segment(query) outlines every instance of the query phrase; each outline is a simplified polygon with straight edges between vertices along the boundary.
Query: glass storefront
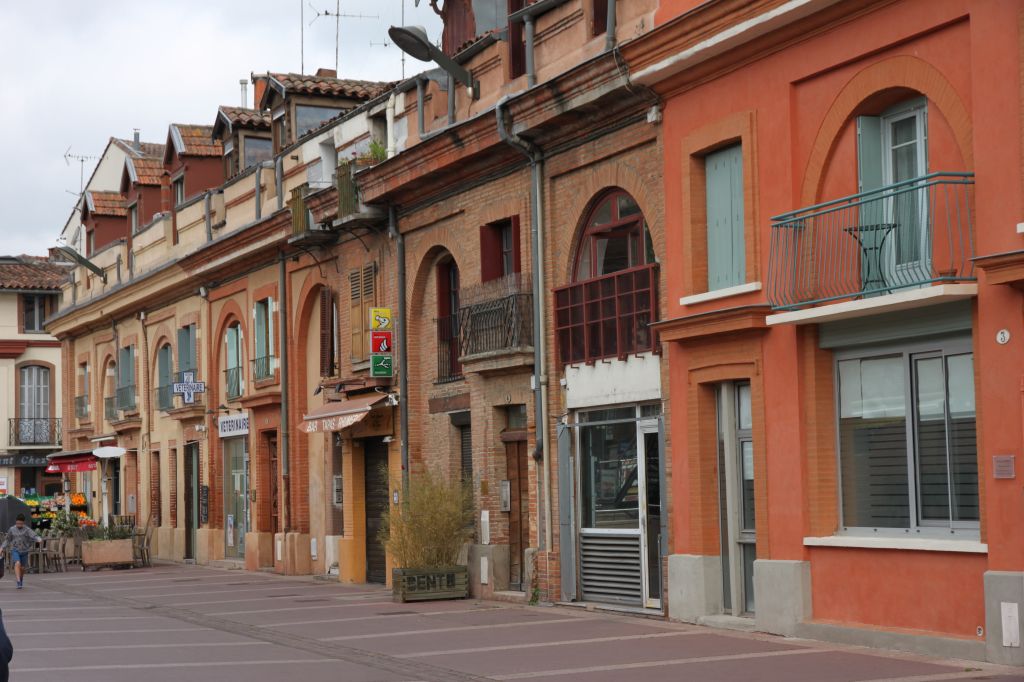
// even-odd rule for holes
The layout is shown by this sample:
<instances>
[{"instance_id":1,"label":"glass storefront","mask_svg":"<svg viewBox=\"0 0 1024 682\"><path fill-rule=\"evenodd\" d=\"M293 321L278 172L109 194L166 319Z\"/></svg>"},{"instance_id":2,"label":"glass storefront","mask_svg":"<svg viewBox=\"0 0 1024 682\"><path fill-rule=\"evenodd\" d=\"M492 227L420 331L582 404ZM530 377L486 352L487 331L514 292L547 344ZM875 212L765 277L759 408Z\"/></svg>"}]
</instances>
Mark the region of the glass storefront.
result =
<instances>
[{"instance_id":1,"label":"glass storefront","mask_svg":"<svg viewBox=\"0 0 1024 682\"><path fill-rule=\"evenodd\" d=\"M224 494L225 512L224 521L225 543L225 558L245 558L245 535L249 527L248 478L249 461L247 443L245 436L223 439L224 473Z\"/></svg>"}]
</instances>

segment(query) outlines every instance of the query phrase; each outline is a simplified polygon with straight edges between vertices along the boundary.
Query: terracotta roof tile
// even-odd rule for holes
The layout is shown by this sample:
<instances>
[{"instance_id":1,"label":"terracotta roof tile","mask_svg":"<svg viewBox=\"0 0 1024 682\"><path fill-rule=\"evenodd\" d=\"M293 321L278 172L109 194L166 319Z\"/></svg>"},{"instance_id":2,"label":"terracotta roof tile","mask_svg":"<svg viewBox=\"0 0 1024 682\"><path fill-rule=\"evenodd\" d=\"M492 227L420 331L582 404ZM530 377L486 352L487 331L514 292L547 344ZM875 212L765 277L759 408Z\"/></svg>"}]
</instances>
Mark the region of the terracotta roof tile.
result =
<instances>
[{"instance_id":1,"label":"terracotta roof tile","mask_svg":"<svg viewBox=\"0 0 1024 682\"><path fill-rule=\"evenodd\" d=\"M219 106L219 112L230 121L232 127L238 127L247 129L262 130L269 130L271 126L271 117L269 112L241 107L225 106Z\"/></svg>"},{"instance_id":2,"label":"terracotta roof tile","mask_svg":"<svg viewBox=\"0 0 1024 682\"><path fill-rule=\"evenodd\" d=\"M0 256L0 289L55 290L59 290L61 284L66 278L68 271L66 267L49 262L47 258L22 255L15 257Z\"/></svg>"},{"instance_id":3,"label":"terracotta roof tile","mask_svg":"<svg viewBox=\"0 0 1024 682\"><path fill-rule=\"evenodd\" d=\"M126 216L127 212L126 203L124 198L119 192L95 191L86 191L90 213L97 215L120 216Z\"/></svg>"},{"instance_id":4,"label":"terracotta roof tile","mask_svg":"<svg viewBox=\"0 0 1024 682\"><path fill-rule=\"evenodd\" d=\"M137 184L144 185L159 185L164 171L163 159L165 148L164 144L140 143L141 151L130 155L126 159L126 163L132 166Z\"/></svg>"},{"instance_id":5,"label":"terracotta roof tile","mask_svg":"<svg viewBox=\"0 0 1024 682\"><path fill-rule=\"evenodd\" d=\"M282 85L288 93L294 93L353 98L354 99L369 100L394 87L396 82L383 82L342 79L330 77L287 73L272 73L268 75Z\"/></svg>"},{"instance_id":6,"label":"terracotta roof tile","mask_svg":"<svg viewBox=\"0 0 1024 682\"><path fill-rule=\"evenodd\" d=\"M176 130L184 147L181 151L182 154L194 156L207 156L220 157L223 152L221 142L212 140L213 126L182 124L172 124L172 128Z\"/></svg>"}]
</instances>

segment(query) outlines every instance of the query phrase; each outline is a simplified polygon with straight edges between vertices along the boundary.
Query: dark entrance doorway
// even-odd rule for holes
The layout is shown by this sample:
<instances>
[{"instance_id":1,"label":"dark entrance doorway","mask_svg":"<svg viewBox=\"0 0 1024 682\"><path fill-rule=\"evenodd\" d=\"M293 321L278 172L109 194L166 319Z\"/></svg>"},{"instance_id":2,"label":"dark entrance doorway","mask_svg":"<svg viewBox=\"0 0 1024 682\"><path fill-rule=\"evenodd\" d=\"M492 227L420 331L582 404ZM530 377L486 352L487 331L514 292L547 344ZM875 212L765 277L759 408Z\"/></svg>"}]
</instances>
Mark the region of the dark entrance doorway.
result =
<instances>
[{"instance_id":1,"label":"dark entrance doorway","mask_svg":"<svg viewBox=\"0 0 1024 682\"><path fill-rule=\"evenodd\" d=\"M276 432L267 435L266 448L268 459L268 468L267 473L269 485L269 492L270 532L276 533L282 530L279 524L280 511L278 477L279 472L277 438Z\"/></svg>"},{"instance_id":2,"label":"dark entrance doorway","mask_svg":"<svg viewBox=\"0 0 1024 682\"><path fill-rule=\"evenodd\" d=\"M386 556L384 546L379 536L384 516L389 504L389 485L387 463L387 446L379 439L364 439L364 466L366 537L366 581L370 583L378 583L382 584L386 582Z\"/></svg>"},{"instance_id":3,"label":"dark entrance doorway","mask_svg":"<svg viewBox=\"0 0 1024 682\"><path fill-rule=\"evenodd\" d=\"M526 432L513 432L502 435L505 445L506 462L510 496L509 515L509 540L510 546L509 581L511 590L524 591L524 553L529 544L529 483Z\"/></svg>"},{"instance_id":4,"label":"dark entrance doorway","mask_svg":"<svg viewBox=\"0 0 1024 682\"><path fill-rule=\"evenodd\" d=\"M194 561L196 557L196 533L198 526L199 514L198 465L198 444L194 443L185 444L184 453L184 474L185 534L185 559Z\"/></svg>"}]
</instances>

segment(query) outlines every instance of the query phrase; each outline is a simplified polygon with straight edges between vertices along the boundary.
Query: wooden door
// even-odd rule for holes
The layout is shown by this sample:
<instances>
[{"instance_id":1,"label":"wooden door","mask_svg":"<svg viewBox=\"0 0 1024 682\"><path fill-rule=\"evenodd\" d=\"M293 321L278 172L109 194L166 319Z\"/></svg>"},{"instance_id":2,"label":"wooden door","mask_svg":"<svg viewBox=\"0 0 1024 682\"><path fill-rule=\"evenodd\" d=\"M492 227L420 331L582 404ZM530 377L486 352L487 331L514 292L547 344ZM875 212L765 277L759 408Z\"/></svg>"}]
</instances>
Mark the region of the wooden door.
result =
<instances>
[{"instance_id":1,"label":"wooden door","mask_svg":"<svg viewBox=\"0 0 1024 682\"><path fill-rule=\"evenodd\" d=\"M379 536L385 514L389 505L389 485L387 465L387 446L378 439L364 441L364 469L366 537L366 582L384 584L386 580L386 556L384 546Z\"/></svg>"},{"instance_id":2,"label":"wooden door","mask_svg":"<svg viewBox=\"0 0 1024 682\"><path fill-rule=\"evenodd\" d=\"M276 434L270 434L267 440L268 464L269 495L270 515L270 524L269 531L275 533L282 530L279 525L279 519L280 513L278 479L279 470L278 467L278 459L277 438Z\"/></svg>"},{"instance_id":3,"label":"wooden door","mask_svg":"<svg viewBox=\"0 0 1024 682\"><path fill-rule=\"evenodd\" d=\"M529 544L529 488L527 442L523 440L505 442L507 470L507 477L509 481L510 495L509 529L510 557L509 574L510 590L524 590L524 553Z\"/></svg>"}]
</instances>

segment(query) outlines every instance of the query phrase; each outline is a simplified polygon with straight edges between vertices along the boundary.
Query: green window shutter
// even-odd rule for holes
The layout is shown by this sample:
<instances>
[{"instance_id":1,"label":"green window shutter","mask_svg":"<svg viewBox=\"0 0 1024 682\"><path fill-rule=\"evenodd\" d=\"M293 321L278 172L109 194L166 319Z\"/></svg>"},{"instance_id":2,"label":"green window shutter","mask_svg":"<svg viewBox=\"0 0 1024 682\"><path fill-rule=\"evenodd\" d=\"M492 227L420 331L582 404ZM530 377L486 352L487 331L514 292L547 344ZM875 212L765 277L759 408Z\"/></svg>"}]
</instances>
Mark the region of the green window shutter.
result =
<instances>
[{"instance_id":1,"label":"green window shutter","mask_svg":"<svg viewBox=\"0 0 1024 682\"><path fill-rule=\"evenodd\" d=\"M742 150L740 144L708 154L705 159L707 224L708 290L715 290L742 284L745 279L744 211L743 201Z\"/></svg>"},{"instance_id":2,"label":"green window shutter","mask_svg":"<svg viewBox=\"0 0 1024 682\"><path fill-rule=\"evenodd\" d=\"M229 369L239 367L238 338L238 326L232 326L228 328L226 335L226 367Z\"/></svg>"},{"instance_id":3,"label":"green window shutter","mask_svg":"<svg viewBox=\"0 0 1024 682\"><path fill-rule=\"evenodd\" d=\"M192 324L187 327L188 333L188 353L189 367L194 370L198 370L197 337L197 328L195 324Z\"/></svg>"},{"instance_id":4,"label":"green window shutter","mask_svg":"<svg viewBox=\"0 0 1024 682\"><path fill-rule=\"evenodd\" d=\"M268 356L274 357L275 342L273 316L274 304L274 298L268 298L266 303L267 327L267 336Z\"/></svg>"},{"instance_id":5,"label":"green window shutter","mask_svg":"<svg viewBox=\"0 0 1024 682\"><path fill-rule=\"evenodd\" d=\"M158 357L158 386L169 386L172 382L172 364L171 349L169 345L165 345L160 349Z\"/></svg>"},{"instance_id":6,"label":"green window shutter","mask_svg":"<svg viewBox=\"0 0 1024 682\"><path fill-rule=\"evenodd\" d=\"M876 116L859 116L857 122L858 194L881 188L884 184L882 138L882 119ZM885 202L880 200L866 202L860 205L858 218L860 226L875 226L885 222ZM877 230L861 230L858 235L862 261L864 251L871 253L880 246L885 231ZM872 273L862 262L861 267L862 287L876 286L879 273ZM869 284L868 278L877 280Z\"/></svg>"},{"instance_id":7,"label":"green window shutter","mask_svg":"<svg viewBox=\"0 0 1024 682\"><path fill-rule=\"evenodd\" d=\"M188 327L184 327L177 330L177 342L178 368L179 372L189 369L191 365L191 359L189 353L189 340Z\"/></svg>"},{"instance_id":8,"label":"green window shutter","mask_svg":"<svg viewBox=\"0 0 1024 682\"><path fill-rule=\"evenodd\" d=\"M267 308L266 301L260 301L256 303L254 312L255 322L255 352L256 358L263 358L267 356Z\"/></svg>"}]
</instances>

